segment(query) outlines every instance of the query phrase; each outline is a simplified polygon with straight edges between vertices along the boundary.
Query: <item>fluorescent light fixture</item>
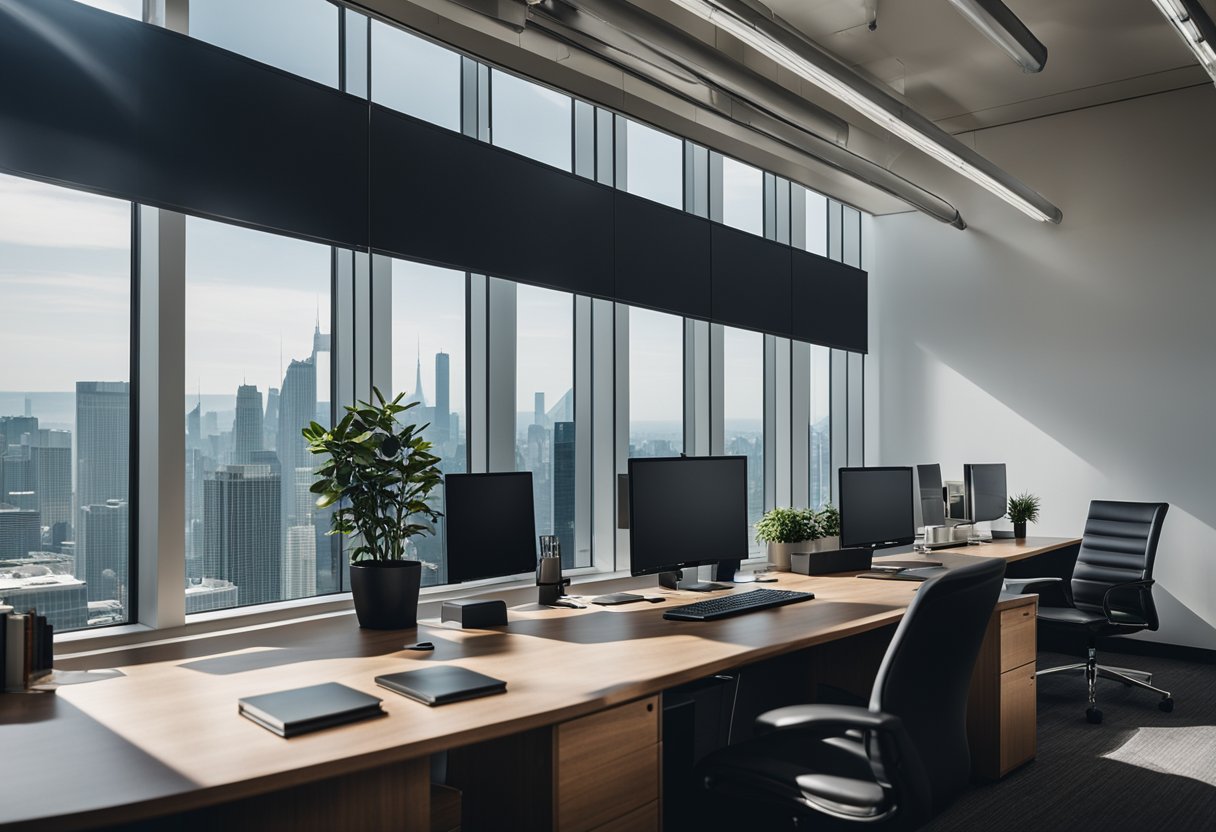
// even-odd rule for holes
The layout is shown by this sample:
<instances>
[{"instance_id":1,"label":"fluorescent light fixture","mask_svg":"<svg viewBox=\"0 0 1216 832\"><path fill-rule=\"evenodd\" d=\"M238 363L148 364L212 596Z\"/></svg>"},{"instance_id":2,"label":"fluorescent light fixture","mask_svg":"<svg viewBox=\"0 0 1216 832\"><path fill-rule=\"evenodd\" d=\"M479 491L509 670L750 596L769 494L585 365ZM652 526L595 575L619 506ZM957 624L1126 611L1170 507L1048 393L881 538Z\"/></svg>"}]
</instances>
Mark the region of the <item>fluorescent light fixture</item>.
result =
<instances>
[{"instance_id":1,"label":"fluorescent light fixture","mask_svg":"<svg viewBox=\"0 0 1216 832\"><path fill-rule=\"evenodd\" d=\"M877 124L996 195L1027 215L1039 221L1059 223L1063 212L1032 189L1005 173L961 142L815 47L799 34L733 0L670 0L676 5L721 29L851 107Z\"/></svg>"},{"instance_id":2,"label":"fluorescent light fixture","mask_svg":"<svg viewBox=\"0 0 1216 832\"><path fill-rule=\"evenodd\" d=\"M1211 77L1216 83L1216 26L1197 0L1153 0L1163 14L1173 25L1175 29Z\"/></svg>"},{"instance_id":3,"label":"fluorescent light fixture","mask_svg":"<svg viewBox=\"0 0 1216 832\"><path fill-rule=\"evenodd\" d=\"M1048 50L1001 0L949 0L972 25L1003 50L1028 73L1041 72L1047 60Z\"/></svg>"}]
</instances>

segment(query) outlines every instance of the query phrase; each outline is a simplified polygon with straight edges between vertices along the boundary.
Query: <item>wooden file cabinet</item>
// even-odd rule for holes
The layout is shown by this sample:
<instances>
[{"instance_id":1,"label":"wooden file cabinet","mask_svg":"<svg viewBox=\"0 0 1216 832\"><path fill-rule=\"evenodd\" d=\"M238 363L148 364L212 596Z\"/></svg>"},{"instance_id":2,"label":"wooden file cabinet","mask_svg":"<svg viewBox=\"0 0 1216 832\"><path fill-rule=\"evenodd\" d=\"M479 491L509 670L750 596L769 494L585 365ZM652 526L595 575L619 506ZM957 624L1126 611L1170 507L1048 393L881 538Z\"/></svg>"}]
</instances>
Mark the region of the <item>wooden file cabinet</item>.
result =
<instances>
[{"instance_id":1,"label":"wooden file cabinet","mask_svg":"<svg viewBox=\"0 0 1216 832\"><path fill-rule=\"evenodd\" d=\"M1001 598L990 619L972 677L967 722L973 774L982 779L996 780L1035 757L1036 751L1036 628L1037 594Z\"/></svg>"},{"instance_id":2,"label":"wooden file cabinet","mask_svg":"<svg viewBox=\"0 0 1216 832\"><path fill-rule=\"evenodd\" d=\"M554 797L555 828L561 832L626 832L658 832L660 825L660 807L662 755L659 696L652 696L558 725L554 733L555 790Z\"/></svg>"}]
</instances>

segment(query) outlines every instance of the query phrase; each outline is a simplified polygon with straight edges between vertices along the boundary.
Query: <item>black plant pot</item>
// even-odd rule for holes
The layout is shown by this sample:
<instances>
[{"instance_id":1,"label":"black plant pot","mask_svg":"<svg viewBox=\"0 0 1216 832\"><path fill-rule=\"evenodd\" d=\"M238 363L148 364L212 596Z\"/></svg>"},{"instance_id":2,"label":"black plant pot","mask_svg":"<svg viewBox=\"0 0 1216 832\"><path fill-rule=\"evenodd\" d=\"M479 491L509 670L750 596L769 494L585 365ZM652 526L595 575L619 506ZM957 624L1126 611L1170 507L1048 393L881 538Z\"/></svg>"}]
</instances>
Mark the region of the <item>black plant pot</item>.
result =
<instances>
[{"instance_id":1,"label":"black plant pot","mask_svg":"<svg viewBox=\"0 0 1216 832\"><path fill-rule=\"evenodd\" d=\"M1027 522L1016 522L1013 524L1014 528L1014 539L1024 539L1027 535Z\"/></svg>"},{"instance_id":2,"label":"black plant pot","mask_svg":"<svg viewBox=\"0 0 1216 832\"><path fill-rule=\"evenodd\" d=\"M368 561L350 564L350 579L354 603L360 627L385 630L404 629L416 626L422 562L411 560L396 561Z\"/></svg>"}]
</instances>

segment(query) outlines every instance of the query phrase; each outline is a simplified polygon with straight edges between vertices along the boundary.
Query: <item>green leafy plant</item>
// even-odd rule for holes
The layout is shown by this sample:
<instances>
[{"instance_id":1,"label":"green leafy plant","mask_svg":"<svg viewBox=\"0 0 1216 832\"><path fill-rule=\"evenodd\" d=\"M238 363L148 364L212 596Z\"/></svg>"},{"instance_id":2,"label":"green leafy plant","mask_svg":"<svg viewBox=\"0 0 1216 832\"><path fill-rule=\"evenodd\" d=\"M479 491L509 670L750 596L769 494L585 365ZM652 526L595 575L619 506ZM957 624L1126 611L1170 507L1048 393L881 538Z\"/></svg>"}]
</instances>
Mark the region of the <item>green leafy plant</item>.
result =
<instances>
[{"instance_id":1,"label":"green leafy plant","mask_svg":"<svg viewBox=\"0 0 1216 832\"><path fill-rule=\"evenodd\" d=\"M834 537L840 535L840 516L839 511L833 504L828 503L823 505L816 515L820 536L825 537Z\"/></svg>"},{"instance_id":2,"label":"green leafy plant","mask_svg":"<svg viewBox=\"0 0 1216 832\"><path fill-rule=\"evenodd\" d=\"M418 403L401 404L402 394L388 402L378 389L373 389L373 402L362 402L346 407L346 415L330 430L314 421L302 431L310 452L324 458L310 491L318 495L316 506L321 510L337 504L328 534L360 535L360 543L350 551L351 562L405 560L407 543L415 535L435 533L434 523L442 516L430 506L431 493L442 483L438 457L429 452L432 446L421 435L426 426L403 425L397 417Z\"/></svg>"},{"instance_id":3,"label":"green leafy plant","mask_svg":"<svg viewBox=\"0 0 1216 832\"><path fill-rule=\"evenodd\" d=\"M1031 522L1037 522L1039 518L1040 506L1040 498L1028 492L1009 497L1007 510L1010 520L1015 524Z\"/></svg>"},{"instance_id":4,"label":"green leafy plant","mask_svg":"<svg viewBox=\"0 0 1216 832\"><path fill-rule=\"evenodd\" d=\"M808 510L785 507L777 507L766 513L755 525L757 540L774 543L791 543L814 539L818 530L813 514L808 514Z\"/></svg>"}]
</instances>

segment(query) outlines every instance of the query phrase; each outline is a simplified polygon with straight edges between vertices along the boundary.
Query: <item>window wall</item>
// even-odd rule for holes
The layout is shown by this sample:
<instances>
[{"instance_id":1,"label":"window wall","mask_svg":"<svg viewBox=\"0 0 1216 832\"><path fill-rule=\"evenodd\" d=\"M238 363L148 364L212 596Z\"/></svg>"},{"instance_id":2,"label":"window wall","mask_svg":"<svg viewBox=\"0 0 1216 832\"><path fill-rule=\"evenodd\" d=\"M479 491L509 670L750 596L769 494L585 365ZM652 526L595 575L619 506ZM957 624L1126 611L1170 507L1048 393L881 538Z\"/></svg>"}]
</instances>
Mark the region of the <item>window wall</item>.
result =
<instances>
[{"instance_id":1,"label":"window wall","mask_svg":"<svg viewBox=\"0 0 1216 832\"><path fill-rule=\"evenodd\" d=\"M722 327L722 448L724 454L745 456L747 460L747 507L750 556L761 554L761 547L755 540L753 527L765 511L765 385L764 336L758 333L730 327Z\"/></svg>"},{"instance_id":2,"label":"window wall","mask_svg":"<svg viewBox=\"0 0 1216 832\"><path fill-rule=\"evenodd\" d=\"M391 268L392 395L405 394L404 402L413 406L401 416L408 422L425 426L423 437L432 444L431 452L440 458L439 468L444 474L467 472L466 343L466 314L467 276L463 273L394 258ZM439 518L433 535L420 535L411 540L412 554L424 564L423 585L447 583L446 537L443 517ZM436 509L443 513L444 493L442 487L435 491Z\"/></svg>"},{"instance_id":3,"label":"window wall","mask_svg":"<svg viewBox=\"0 0 1216 832\"><path fill-rule=\"evenodd\" d=\"M339 6L326 0L189 0L189 32L191 36L328 86L337 87L339 78Z\"/></svg>"},{"instance_id":4,"label":"window wall","mask_svg":"<svg viewBox=\"0 0 1216 832\"><path fill-rule=\"evenodd\" d=\"M572 100L569 96L503 71L493 70L491 74L491 135L493 144L567 171L572 170Z\"/></svg>"},{"instance_id":5,"label":"window wall","mask_svg":"<svg viewBox=\"0 0 1216 832\"><path fill-rule=\"evenodd\" d=\"M628 308L628 457L656 457L677 456L684 451L684 402L683 319L678 316L637 308Z\"/></svg>"},{"instance_id":6,"label":"window wall","mask_svg":"<svg viewBox=\"0 0 1216 832\"><path fill-rule=\"evenodd\" d=\"M131 566L133 479L131 475L131 380L132 268L130 204L0 174L0 305L6 312L0 340L0 601L22 610L34 606L60 631L131 621L134 590Z\"/></svg>"},{"instance_id":7,"label":"window wall","mask_svg":"<svg viewBox=\"0 0 1216 832\"><path fill-rule=\"evenodd\" d=\"M676 208L683 207L683 179L683 140L635 121L618 117L624 128L623 142L618 150L617 186L630 193Z\"/></svg>"},{"instance_id":8,"label":"window wall","mask_svg":"<svg viewBox=\"0 0 1216 832\"><path fill-rule=\"evenodd\" d=\"M331 253L328 247L195 218L186 219L185 327L186 577L187 613L312 596L341 589L341 571L326 515L318 517L310 491L316 465L300 432L311 422L331 423L330 299Z\"/></svg>"},{"instance_id":9,"label":"window wall","mask_svg":"<svg viewBox=\"0 0 1216 832\"><path fill-rule=\"evenodd\" d=\"M377 21L371 21L371 97L374 102L452 130L459 130L461 126L461 59L458 54L399 28Z\"/></svg>"}]
</instances>

